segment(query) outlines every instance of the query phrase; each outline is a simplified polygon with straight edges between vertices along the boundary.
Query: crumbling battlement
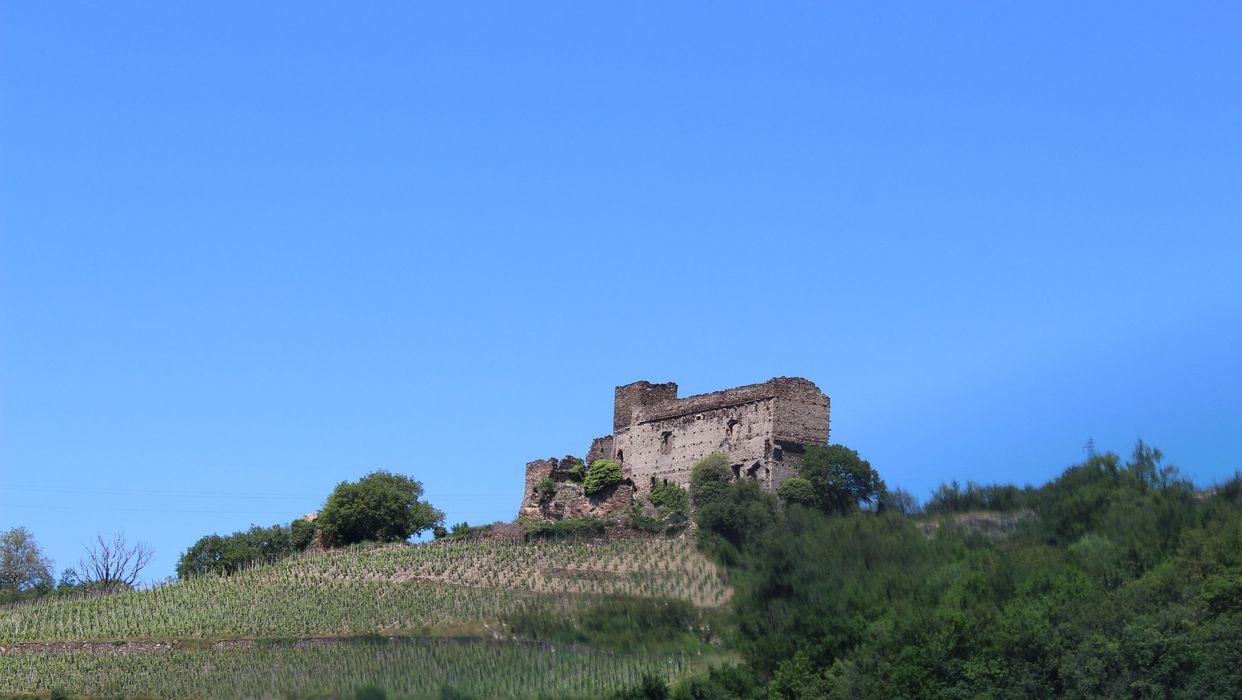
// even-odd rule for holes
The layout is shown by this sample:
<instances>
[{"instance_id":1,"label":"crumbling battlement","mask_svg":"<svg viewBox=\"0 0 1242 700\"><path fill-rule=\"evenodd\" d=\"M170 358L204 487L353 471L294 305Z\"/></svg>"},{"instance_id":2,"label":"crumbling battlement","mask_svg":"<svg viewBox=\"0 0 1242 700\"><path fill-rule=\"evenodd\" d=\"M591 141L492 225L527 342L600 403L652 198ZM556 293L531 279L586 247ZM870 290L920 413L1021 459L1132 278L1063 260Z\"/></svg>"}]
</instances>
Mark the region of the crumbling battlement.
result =
<instances>
[{"instance_id":1,"label":"crumbling battlement","mask_svg":"<svg viewBox=\"0 0 1242 700\"><path fill-rule=\"evenodd\" d=\"M655 484L666 480L687 488L693 463L714 451L728 455L736 479L751 478L773 492L786 478L795 475L806 444L826 444L829 436L830 399L808 379L780 377L765 382L678 399L676 383L653 384L643 380L615 388L614 434L594 439L588 451L586 464L605 457L619 461L632 487L626 495L628 499L648 493ZM565 484L555 459L528 463L522 514L527 517L558 517L538 502L537 483L546 477Z\"/></svg>"}]
</instances>

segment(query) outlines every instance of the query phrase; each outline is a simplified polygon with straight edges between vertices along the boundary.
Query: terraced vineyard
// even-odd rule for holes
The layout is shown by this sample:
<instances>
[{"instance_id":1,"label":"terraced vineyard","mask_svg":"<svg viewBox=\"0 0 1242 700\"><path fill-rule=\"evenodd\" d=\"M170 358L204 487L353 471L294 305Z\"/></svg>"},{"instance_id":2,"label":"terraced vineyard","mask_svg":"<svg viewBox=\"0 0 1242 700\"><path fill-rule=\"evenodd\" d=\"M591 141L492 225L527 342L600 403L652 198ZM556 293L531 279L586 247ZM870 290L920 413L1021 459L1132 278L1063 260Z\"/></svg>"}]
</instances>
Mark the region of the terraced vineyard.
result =
<instances>
[{"instance_id":1,"label":"terraced vineyard","mask_svg":"<svg viewBox=\"0 0 1242 700\"><path fill-rule=\"evenodd\" d=\"M88 653L70 653L36 656L0 656L0 692L22 690L47 692L55 690L106 696L263 698L312 697L352 697L357 688L374 684L399 697L439 697L447 687L467 697L507 698L586 697L600 695L615 687L635 684L645 673L670 679L685 675L697 661L685 657L607 653L589 649L512 643L426 639L298 643L284 642L234 647L222 650L176 649L163 652L113 656Z\"/></svg>"},{"instance_id":2,"label":"terraced vineyard","mask_svg":"<svg viewBox=\"0 0 1242 700\"><path fill-rule=\"evenodd\" d=\"M586 697L635 682L645 673L675 679L705 659L670 653L619 653L565 645L532 644L518 639L506 620L561 618L618 597L678 600L701 609L721 606L730 597L721 572L685 539L514 543L495 541L468 541L349 549L302 556L244 570L231 576L209 576L111 596L53 599L0 608L0 692L67 690L73 694L179 697L279 697L306 693L321 697L348 697L360 686L374 682L404 697L434 697L446 687L482 697ZM159 640L171 643L118 646L80 643ZM212 640L231 640L213 649Z\"/></svg>"},{"instance_id":3,"label":"terraced vineyard","mask_svg":"<svg viewBox=\"0 0 1242 700\"><path fill-rule=\"evenodd\" d=\"M520 545L486 541L354 549L294 558L223 577L210 576L112 596L76 599L44 599L33 604L0 609L0 643L73 640L299 637L332 635L470 633L504 634L498 625L501 616L519 611L556 613L610 595L671 598L707 608L724 604L729 594L720 571L684 539L607 542L543 542Z\"/></svg>"}]
</instances>

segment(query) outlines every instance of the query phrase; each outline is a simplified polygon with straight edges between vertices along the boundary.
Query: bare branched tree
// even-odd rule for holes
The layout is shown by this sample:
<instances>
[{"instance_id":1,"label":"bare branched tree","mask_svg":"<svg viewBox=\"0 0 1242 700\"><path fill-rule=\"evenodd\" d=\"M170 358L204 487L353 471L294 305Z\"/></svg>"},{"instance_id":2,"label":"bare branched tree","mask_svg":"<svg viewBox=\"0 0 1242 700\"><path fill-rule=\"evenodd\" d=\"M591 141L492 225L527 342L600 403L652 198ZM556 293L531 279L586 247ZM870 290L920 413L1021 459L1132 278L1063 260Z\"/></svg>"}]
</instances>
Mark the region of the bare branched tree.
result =
<instances>
[{"instance_id":1,"label":"bare branched tree","mask_svg":"<svg viewBox=\"0 0 1242 700\"><path fill-rule=\"evenodd\" d=\"M110 540L98 533L95 543L84 545L85 558L80 560L77 572L82 583L103 593L111 593L132 589L137 581L140 573L149 562L154 552L147 544L139 542L133 545L128 544L123 533L116 533Z\"/></svg>"}]
</instances>

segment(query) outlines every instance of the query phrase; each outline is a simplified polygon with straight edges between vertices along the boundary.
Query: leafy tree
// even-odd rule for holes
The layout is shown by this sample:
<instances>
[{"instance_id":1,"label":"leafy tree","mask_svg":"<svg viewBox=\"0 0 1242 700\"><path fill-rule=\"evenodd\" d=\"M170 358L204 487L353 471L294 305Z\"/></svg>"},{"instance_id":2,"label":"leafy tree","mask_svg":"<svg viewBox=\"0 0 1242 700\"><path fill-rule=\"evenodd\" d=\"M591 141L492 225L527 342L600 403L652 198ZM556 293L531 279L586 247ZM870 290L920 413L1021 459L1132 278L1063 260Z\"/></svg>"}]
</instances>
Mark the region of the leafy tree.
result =
<instances>
[{"instance_id":1,"label":"leafy tree","mask_svg":"<svg viewBox=\"0 0 1242 700\"><path fill-rule=\"evenodd\" d=\"M776 500L753 480L745 479L734 482L726 456L712 453L692 466L690 498L695 507L695 520L699 527L698 537L701 546L727 560L733 560L749 540L760 535L776 521Z\"/></svg>"},{"instance_id":2,"label":"leafy tree","mask_svg":"<svg viewBox=\"0 0 1242 700\"><path fill-rule=\"evenodd\" d=\"M594 495L625 480L624 473L619 463L610 459L601 459L593 462L588 469L583 484L583 490L588 495Z\"/></svg>"},{"instance_id":3,"label":"leafy tree","mask_svg":"<svg viewBox=\"0 0 1242 700\"><path fill-rule=\"evenodd\" d=\"M1132 454L1131 461L1126 464L1126 469L1141 482L1149 486L1161 488L1167 488L1176 478L1178 470L1172 465L1162 466L1163 455L1160 450L1146 444L1143 440L1139 439Z\"/></svg>"},{"instance_id":4,"label":"leafy tree","mask_svg":"<svg viewBox=\"0 0 1242 700\"><path fill-rule=\"evenodd\" d=\"M775 510L767 527L760 521L736 529L741 504L757 505L750 481L732 485L727 468L705 468L694 473L691 494L699 518L701 545L724 562L734 588L735 644L746 665L712 670L673 687L672 698L1106 697L1235 698L1242 680L1242 522L1242 477L1198 493L1173 468L1162 466L1160 452L1142 443L1125 466L1115 454L1097 454L1040 488L971 484L942 488L934 511L1031 509L1032 523L995 539L946 523L928 537L889 493L882 513L794 507Z\"/></svg>"},{"instance_id":5,"label":"leafy tree","mask_svg":"<svg viewBox=\"0 0 1242 700\"><path fill-rule=\"evenodd\" d=\"M887 490L882 499L884 509L892 510L904 515L910 516L921 514L923 510L918 501L911 493L901 488Z\"/></svg>"},{"instance_id":6,"label":"leafy tree","mask_svg":"<svg viewBox=\"0 0 1242 700\"><path fill-rule=\"evenodd\" d=\"M45 556L28 529L18 526L0 534L0 592L7 591L12 592L23 591L38 587L50 587L53 582L51 573L52 561Z\"/></svg>"},{"instance_id":7,"label":"leafy tree","mask_svg":"<svg viewBox=\"0 0 1242 700\"><path fill-rule=\"evenodd\" d=\"M298 551L304 551L313 541L317 529L314 522L304 519L298 519L291 522L289 529L290 531L290 542L293 548Z\"/></svg>"},{"instance_id":8,"label":"leafy tree","mask_svg":"<svg viewBox=\"0 0 1242 700\"><path fill-rule=\"evenodd\" d=\"M651 491L649 499L652 505L656 507L661 519L682 522L688 513L689 501L688 491L677 484L665 481L654 486Z\"/></svg>"},{"instance_id":9,"label":"leafy tree","mask_svg":"<svg viewBox=\"0 0 1242 700\"><path fill-rule=\"evenodd\" d=\"M815 493L811 482L801 477L790 477L778 487L777 492L778 496L787 503L794 503L806 506L814 505L815 499Z\"/></svg>"},{"instance_id":10,"label":"leafy tree","mask_svg":"<svg viewBox=\"0 0 1242 700\"><path fill-rule=\"evenodd\" d=\"M709 454L692 465L691 471L690 494L691 501L696 508L703 504L714 500L727 489L732 479L727 455L718 452Z\"/></svg>"},{"instance_id":11,"label":"leafy tree","mask_svg":"<svg viewBox=\"0 0 1242 700\"><path fill-rule=\"evenodd\" d=\"M586 467L582 459L577 457L569 457L563 465L572 481L581 482L585 479ZM566 468L565 464L569 465Z\"/></svg>"},{"instance_id":12,"label":"leafy tree","mask_svg":"<svg viewBox=\"0 0 1242 700\"><path fill-rule=\"evenodd\" d=\"M287 526L275 525L268 527L252 526L249 530L236 532L228 536L210 535L201 538L182 555L176 568L178 577L182 578L209 573L232 574L250 564L260 562L269 562L295 554L305 549L313 539L315 532L314 523L299 519Z\"/></svg>"},{"instance_id":13,"label":"leafy tree","mask_svg":"<svg viewBox=\"0 0 1242 700\"><path fill-rule=\"evenodd\" d=\"M410 536L443 523L444 514L428 503L419 500L423 492L422 484L408 477L384 471L374 471L356 482L341 482L328 498L317 521L327 540L334 545L345 545L363 541L398 542L407 540Z\"/></svg>"},{"instance_id":14,"label":"leafy tree","mask_svg":"<svg viewBox=\"0 0 1242 700\"><path fill-rule=\"evenodd\" d=\"M927 513L940 515L981 510L1004 511L1012 511L1031 507L1035 500L1035 490L1031 487L1020 488L1013 485L987 485L968 481L964 488L955 480L948 484L941 484L928 501L924 509Z\"/></svg>"},{"instance_id":15,"label":"leafy tree","mask_svg":"<svg viewBox=\"0 0 1242 700\"><path fill-rule=\"evenodd\" d=\"M840 515L857 511L862 504L878 504L886 489L883 481L867 461L862 459L857 452L842 445L819 446L808 445L803 459L799 466L800 476L811 483L814 493L813 506L826 513Z\"/></svg>"}]
</instances>

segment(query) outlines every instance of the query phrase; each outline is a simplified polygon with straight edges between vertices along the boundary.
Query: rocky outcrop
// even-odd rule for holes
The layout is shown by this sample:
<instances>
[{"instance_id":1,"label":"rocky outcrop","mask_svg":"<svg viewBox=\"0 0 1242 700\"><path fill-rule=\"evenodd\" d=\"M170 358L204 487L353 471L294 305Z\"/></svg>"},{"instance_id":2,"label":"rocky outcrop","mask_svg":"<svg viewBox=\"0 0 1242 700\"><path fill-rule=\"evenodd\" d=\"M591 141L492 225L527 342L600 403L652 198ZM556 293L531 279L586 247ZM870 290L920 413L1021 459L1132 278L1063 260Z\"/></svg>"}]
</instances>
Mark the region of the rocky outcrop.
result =
<instances>
[{"instance_id":1,"label":"rocky outcrop","mask_svg":"<svg viewBox=\"0 0 1242 700\"><path fill-rule=\"evenodd\" d=\"M526 474L526 491L517 517L530 520L557 520L578 518L619 519L635 501L635 491L633 483L627 480L592 495L585 494L582 483L576 479L571 470L574 466L581 466L583 461L569 455L561 459L551 458L528 463ZM546 493L541 487L546 478L554 485L553 493Z\"/></svg>"}]
</instances>

